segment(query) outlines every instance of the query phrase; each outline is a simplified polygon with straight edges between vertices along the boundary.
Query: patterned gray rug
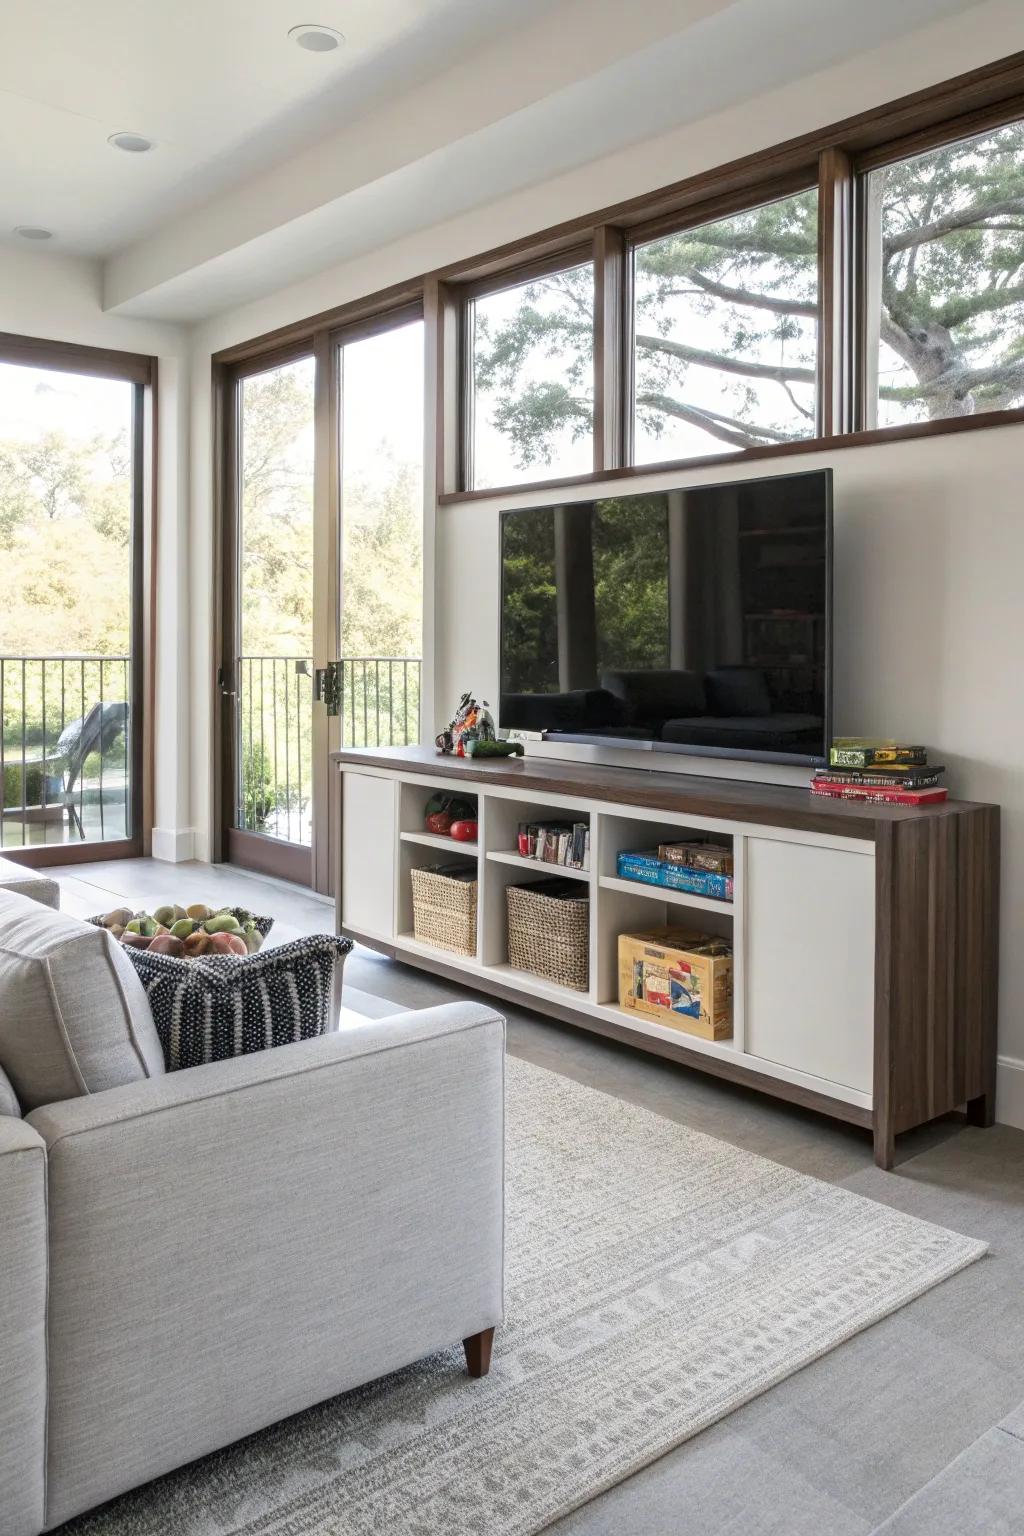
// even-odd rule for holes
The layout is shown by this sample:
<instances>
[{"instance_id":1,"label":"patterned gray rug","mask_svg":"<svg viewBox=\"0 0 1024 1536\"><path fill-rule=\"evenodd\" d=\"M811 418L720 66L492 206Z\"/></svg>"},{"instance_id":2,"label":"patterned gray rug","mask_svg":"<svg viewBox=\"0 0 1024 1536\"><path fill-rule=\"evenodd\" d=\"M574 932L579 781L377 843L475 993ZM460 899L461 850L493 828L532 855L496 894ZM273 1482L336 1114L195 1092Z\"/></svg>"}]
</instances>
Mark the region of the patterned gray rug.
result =
<instances>
[{"instance_id":1,"label":"patterned gray rug","mask_svg":"<svg viewBox=\"0 0 1024 1536\"><path fill-rule=\"evenodd\" d=\"M529 1536L980 1257L986 1246L798 1173L510 1057L508 1079L507 1321L497 1336L490 1378L472 1383L464 1374L461 1347L305 1413L63 1527L64 1536L469 1536Z\"/></svg>"}]
</instances>

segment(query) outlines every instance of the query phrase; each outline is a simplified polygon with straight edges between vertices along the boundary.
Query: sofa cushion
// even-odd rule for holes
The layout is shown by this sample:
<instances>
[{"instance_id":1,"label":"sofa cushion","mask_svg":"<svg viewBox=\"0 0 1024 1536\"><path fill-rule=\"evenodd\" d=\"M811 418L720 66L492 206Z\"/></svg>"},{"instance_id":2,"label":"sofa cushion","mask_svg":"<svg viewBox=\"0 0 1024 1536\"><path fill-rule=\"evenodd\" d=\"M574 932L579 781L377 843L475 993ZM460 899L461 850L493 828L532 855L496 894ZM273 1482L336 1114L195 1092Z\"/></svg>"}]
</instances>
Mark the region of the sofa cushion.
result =
<instances>
[{"instance_id":1,"label":"sofa cushion","mask_svg":"<svg viewBox=\"0 0 1024 1536\"><path fill-rule=\"evenodd\" d=\"M144 989L126 955L109 933L15 893L0 889L0 1066L7 1075L25 1114L37 1106L132 1083L164 1072L163 1059Z\"/></svg>"},{"instance_id":2,"label":"sofa cushion","mask_svg":"<svg viewBox=\"0 0 1024 1536\"><path fill-rule=\"evenodd\" d=\"M705 710L705 690L701 674L683 669L658 669L638 670L608 669L602 675L602 686L622 700L628 708L630 721L660 722L667 719L703 714Z\"/></svg>"},{"instance_id":3,"label":"sofa cushion","mask_svg":"<svg viewBox=\"0 0 1024 1536\"><path fill-rule=\"evenodd\" d=\"M709 672L705 679L709 715L724 717L765 717L772 713L772 705L766 679L761 669L739 666L722 668Z\"/></svg>"},{"instance_id":4,"label":"sofa cushion","mask_svg":"<svg viewBox=\"0 0 1024 1536\"><path fill-rule=\"evenodd\" d=\"M60 908L60 889L57 881L34 870L8 859L0 858L0 889L14 890L54 909Z\"/></svg>"},{"instance_id":5,"label":"sofa cushion","mask_svg":"<svg viewBox=\"0 0 1024 1536\"><path fill-rule=\"evenodd\" d=\"M137 949L124 951L145 987L167 1069L174 1071L319 1036L338 1027L343 962L353 945L351 940L333 935L308 936L246 957L211 956L183 959Z\"/></svg>"},{"instance_id":6,"label":"sofa cushion","mask_svg":"<svg viewBox=\"0 0 1024 1536\"><path fill-rule=\"evenodd\" d=\"M9 1079L0 1068L0 1116L21 1117L21 1111L19 1103Z\"/></svg>"}]
</instances>

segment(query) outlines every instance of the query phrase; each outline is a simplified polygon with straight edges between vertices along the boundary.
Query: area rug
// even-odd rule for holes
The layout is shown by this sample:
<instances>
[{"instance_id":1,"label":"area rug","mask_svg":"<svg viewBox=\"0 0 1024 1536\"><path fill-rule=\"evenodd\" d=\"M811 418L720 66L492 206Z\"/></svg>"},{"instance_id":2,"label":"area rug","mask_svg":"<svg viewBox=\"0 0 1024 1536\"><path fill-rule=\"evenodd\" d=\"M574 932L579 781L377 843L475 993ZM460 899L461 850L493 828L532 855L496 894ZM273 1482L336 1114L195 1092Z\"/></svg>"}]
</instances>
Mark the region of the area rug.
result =
<instances>
[{"instance_id":1,"label":"area rug","mask_svg":"<svg viewBox=\"0 0 1024 1536\"><path fill-rule=\"evenodd\" d=\"M799 1173L534 1066L508 1058L507 1318L497 1337L491 1375L479 1382L465 1376L461 1346L306 1412L63 1527L68 1536L380 1536L530 1536L980 1257L987 1246Z\"/></svg>"}]
</instances>

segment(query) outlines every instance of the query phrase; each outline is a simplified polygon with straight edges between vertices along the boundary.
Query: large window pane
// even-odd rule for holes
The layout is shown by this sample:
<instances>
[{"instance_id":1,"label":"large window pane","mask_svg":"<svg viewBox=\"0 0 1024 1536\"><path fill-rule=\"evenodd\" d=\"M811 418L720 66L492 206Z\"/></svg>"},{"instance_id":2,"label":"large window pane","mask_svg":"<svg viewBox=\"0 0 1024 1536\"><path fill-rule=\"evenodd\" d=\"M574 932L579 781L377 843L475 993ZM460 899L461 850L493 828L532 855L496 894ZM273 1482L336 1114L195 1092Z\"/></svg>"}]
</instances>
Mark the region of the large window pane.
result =
<instances>
[{"instance_id":1,"label":"large window pane","mask_svg":"<svg viewBox=\"0 0 1024 1536\"><path fill-rule=\"evenodd\" d=\"M132 716L133 540L132 433L135 387L128 382L0 362L0 567L3 577L0 611L0 804L0 847L29 847L44 843L119 840L132 836Z\"/></svg>"},{"instance_id":2,"label":"large window pane","mask_svg":"<svg viewBox=\"0 0 1024 1536\"><path fill-rule=\"evenodd\" d=\"M313 439L315 363L307 358L242 379L240 386L240 653L238 661L239 770L237 827L305 845L311 841L311 761L314 443Z\"/></svg>"},{"instance_id":3,"label":"large window pane","mask_svg":"<svg viewBox=\"0 0 1024 1536\"><path fill-rule=\"evenodd\" d=\"M341 459L342 589L341 645L344 695L341 702L342 742L346 745L405 744L419 740L422 615L424 377L423 322L419 320L346 343L341 349Z\"/></svg>"},{"instance_id":4,"label":"large window pane","mask_svg":"<svg viewBox=\"0 0 1024 1536\"><path fill-rule=\"evenodd\" d=\"M868 287L872 315L869 404L877 403L877 425L888 426L1012 408L1024 404L1024 125L1019 123L877 170L868 177L872 256Z\"/></svg>"},{"instance_id":5,"label":"large window pane","mask_svg":"<svg viewBox=\"0 0 1024 1536\"><path fill-rule=\"evenodd\" d=\"M646 463L766 445L812 436L815 430L818 292L817 193L810 191L717 222L681 231L639 246L634 253L634 461Z\"/></svg>"},{"instance_id":6,"label":"large window pane","mask_svg":"<svg viewBox=\"0 0 1024 1536\"><path fill-rule=\"evenodd\" d=\"M593 353L594 285L593 264L589 262L476 299L470 306L473 401L472 406L472 488L487 488L528 480L587 473L593 470Z\"/></svg>"}]
</instances>

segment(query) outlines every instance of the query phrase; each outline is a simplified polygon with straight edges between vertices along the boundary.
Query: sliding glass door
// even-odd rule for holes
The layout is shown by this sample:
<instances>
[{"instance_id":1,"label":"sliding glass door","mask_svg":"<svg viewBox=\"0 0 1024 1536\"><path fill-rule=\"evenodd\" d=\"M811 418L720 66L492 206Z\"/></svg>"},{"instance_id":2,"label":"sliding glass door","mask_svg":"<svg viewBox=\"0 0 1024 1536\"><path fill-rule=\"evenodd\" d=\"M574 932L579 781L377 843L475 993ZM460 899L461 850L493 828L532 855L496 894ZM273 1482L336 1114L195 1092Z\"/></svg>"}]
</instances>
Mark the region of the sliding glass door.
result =
<instances>
[{"instance_id":1,"label":"sliding glass door","mask_svg":"<svg viewBox=\"0 0 1024 1536\"><path fill-rule=\"evenodd\" d=\"M0 567L4 573L0 613L0 783L2 787L0 853L34 864L141 852L143 827L142 642L143 442L148 360L124 360L124 376L105 376L99 369L119 366L46 344L17 342L10 357L0 350Z\"/></svg>"},{"instance_id":2,"label":"sliding glass door","mask_svg":"<svg viewBox=\"0 0 1024 1536\"><path fill-rule=\"evenodd\" d=\"M230 861L329 891L333 866L329 753L340 745L404 744L419 739L422 597L423 322L419 313L407 313L316 339L311 349L262 366L257 358L225 383L226 504L223 656L219 676L223 712L222 849Z\"/></svg>"}]
</instances>

